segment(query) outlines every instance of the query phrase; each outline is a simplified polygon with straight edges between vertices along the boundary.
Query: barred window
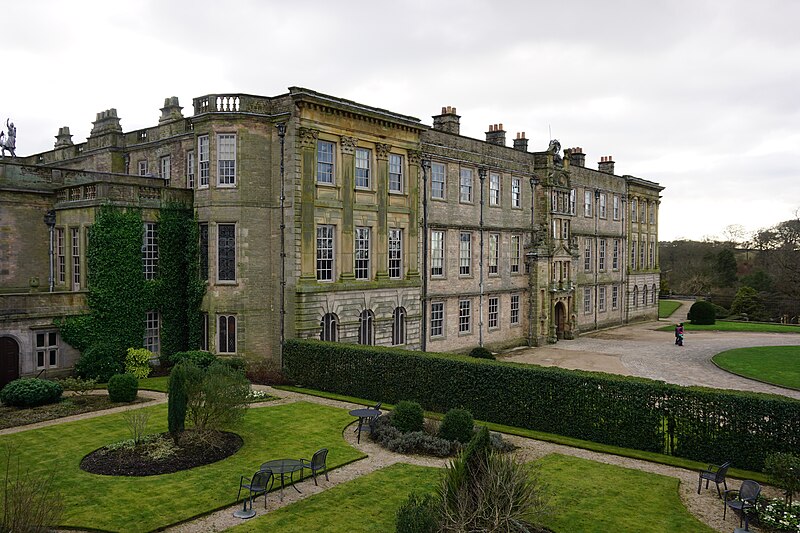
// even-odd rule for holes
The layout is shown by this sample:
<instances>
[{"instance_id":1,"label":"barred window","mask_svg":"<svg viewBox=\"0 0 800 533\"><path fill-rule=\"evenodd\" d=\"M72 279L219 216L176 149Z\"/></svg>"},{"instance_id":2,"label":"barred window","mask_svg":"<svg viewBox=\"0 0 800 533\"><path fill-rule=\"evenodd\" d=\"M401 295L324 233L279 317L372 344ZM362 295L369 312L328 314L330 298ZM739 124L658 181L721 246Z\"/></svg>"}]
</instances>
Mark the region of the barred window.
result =
<instances>
[{"instance_id":1,"label":"barred window","mask_svg":"<svg viewBox=\"0 0 800 533\"><path fill-rule=\"evenodd\" d=\"M518 235L511 235L511 254L510 269L511 273L520 273L521 257L521 237Z\"/></svg>"},{"instance_id":2,"label":"barred window","mask_svg":"<svg viewBox=\"0 0 800 533\"><path fill-rule=\"evenodd\" d=\"M576 211L576 189L571 189L569 196L569 214L575 215Z\"/></svg>"},{"instance_id":3,"label":"barred window","mask_svg":"<svg viewBox=\"0 0 800 533\"><path fill-rule=\"evenodd\" d=\"M142 250L142 258L144 277L148 280L156 279L158 267L158 242L157 223L148 222L144 224L144 234Z\"/></svg>"},{"instance_id":4,"label":"barred window","mask_svg":"<svg viewBox=\"0 0 800 533\"><path fill-rule=\"evenodd\" d=\"M374 313L368 309L361 312L359 319L359 336L358 343L364 345L374 345Z\"/></svg>"},{"instance_id":5,"label":"barred window","mask_svg":"<svg viewBox=\"0 0 800 533\"><path fill-rule=\"evenodd\" d=\"M633 271L637 269L636 263L637 255L637 241L635 239L631 241L631 263L630 267Z\"/></svg>"},{"instance_id":6,"label":"barred window","mask_svg":"<svg viewBox=\"0 0 800 533\"><path fill-rule=\"evenodd\" d=\"M520 299L519 295L512 295L510 301L510 324L515 325L520 323Z\"/></svg>"},{"instance_id":7,"label":"barred window","mask_svg":"<svg viewBox=\"0 0 800 533\"><path fill-rule=\"evenodd\" d=\"M588 190L584 190L584 216L588 217L592 216L592 192Z\"/></svg>"},{"instance_id":8,"label":"barred window","mask_svg":"<svg viewBox=\"0 0 800 533\"><path fill-rule=\"evenodd\" d=\"M219 186L235 186L236 182L236 134L217 134L218 182Z\"/></svg>"},{"instance_id":9,"label":"barred window","mask_svg":"<svg viewBox=\"0 0 800 533\"><path fill-rule=\"evenodd\" d=\"M512 178L511 194L512 204L512 208L521 208L521 180L518 178Z\"/></svg>"},{"instance_id":10,"label":"barred window","mask_svg":"<svg viewBox=\"0 0 800 533\"><path fill-rule=\"evenodd\" d=\"M235 224L218 224L218 280L223 281L236 281L236 228Z\"/></svg>"},{"instance_id":11,"label":"barred window","mask_svg":"<svg viewBox=\"0 0 800 533\"><path fill-rule=\"evenodd\" d=\"M396 307L393 312L392 344L393 345L404 345L406 342L406 310L402 307Z\"/></svg>"},{"instance_id":12,"label":"barred window","mask_svg":"<svg viewBox=\"0 0 800 533\"><path fill-rule=\"evenodd\" d=\"M401 155L393 154L389 154L389 192L402 192L403 182L403 159Z\"/></svg>"},{"instance_id":13,"label":"barred window","mask_svg":"<svg viewBox=\"0 0 800 533\"><path fill-rule=\"evenodd\" d=\"M147 160L141 160L139 161L138 162L138 175L141 176L147 176L149 172L148 171L148 164Z\"/></svg>"},{"instance_id":14,"label":"barred window","mask_svg":"<svg viewBox=\"0 0 800 533\"><path fill-rule=\"evenodd\" d=\"M499 327L499 297L489 297L488 300L488 326L490 329Z\"/></svg>"},{"instance_id":15,"label":"barred window","mask_svg":"<svg viewBox=\"0 0 800 533\"><path fill-rule=\"evenodd\" d=\"M171 156L164 156L159 159L159 175L165 182L168 186L171 178Z\"/></svg>"},{"instance_id":16,"label":"barred window","mask_svg":"<svg viewBox=\"0 0 800 533\"><path fill-rule=\"evenodd\" d=\"M361 280L366 280L370 279L370 228L362 227L356 228L355 243L355 278Z\"/></svg>"},{"instance_id":17,"label":"barred window","mask_svg":"<svg viewBox=\"0 0 800 533\"><path fill-rule=\"evenodd\" d=\"M592 241L587 237L584 241L584 271L591 272L592 262Z\"/></svg>"},{"instance_id":18,"label":"barred window","mask_svg":"<svg viewBox=\"0 0 800 533\"><path fill-rule=\"evenodd\" d=\"M198 137L198 169L199 179L198 188L207 188L209 185L210 167L209 144L209 138L207 134L202 136Z\"/></svg>"},{"instance_id":19,"label":"barred window","mask_svg":"<svg viewBox=\"0 0 800 533\"><path fill-rule=\"evenodd\" d=\"M390 229L388 237L389 237L388 262L388 274L391 279L401 279L403 270L402 267L402 257L403 253L402 244L402 229Z\"/></svg>"},{"instance_id":20,"label":"barred window","mask_svg":"<svg viewBox=\"0 0 800 533\"><path fill-rule=\"evenodd\" d=\"M494 233L489 235L489 274L499 274L500 234Z\"/></svg>"},{"instance_id":21,"label":"barred window","mask_svg":"<svg viewBox=\"0 0 800 533\"><path fill-rule=\"evenodd\" d=\"M443 276L444 272L444 231L431 231L431 270L430 274L432 277Z\"/></svg>"},{"instance_id":22,"label":"barred window","mask_svg":"<svg viewBox=\"0 0 800 533\"><path fill-rule=\"evenodd\" d=\"M500 175L495 173L490 173L490 177L489 190L490 191L489 200L490 205L495 206L499 206L501 197L500 182Z\"/></svg>"},{"instance_id":23,"label":"barred window","mask_svg":"<svg viewBox=\"0 0 800 533\"><path fill-rule=\"evenodd\" d=\"M432 302L431 305L430 328L430 337L436 337L443 336L444 306L443 302Z\"/></svg>"},{"instance_id":24,"label":"barred window","mask_svg":"<svg viewBox=\"0 0 800 533\"><path fill-rule=\"evenodd\" d=\"M612 286L612 298L611 296L612 309L615 310L618 308L619 299L619 290L618 286Z\"/></svg>"},{"instance_id":25,"label":"barred window","mask_svg":"<svg viewBox=\"0 0 800 533\"><path fill-rule=\"evenodd\" d=\"M471 330L471 300L463 299L459 301L459 333L469 333Z\"/></svg>"},{"instance_id":26,"label":"barred window","mask_svg":"<svg viewBox=\"0 0 800 533\"><path fill-rule=\"evenodd\" d=\"M432 163L431 168L431 198L444 199L445 197L445 184L446 168L444 164L438 163Z\"/></svg>"},{"instance_id":27,"label":"barred window","mask_svg":"<svg viewBox=\"0 0 800 533\"><path fill-rule=\"evenodd\" d=\"M618 196L614 196L613 199L613 219L615 220L619 220L620 216L620 199Z\"/></svg>"},{"instance_id":28,"label":"barred window","mask_svg":"<svg viewBox=\"0 0 800 533\"><path fill-rule=\"evenodd\" d=\"M219 315L218 320L218 353L231 354L236 353L236 335L237 331L236 316L232 315Z\"/></svg>"},{"instance_id":29,"label":"barred window","mask_svg":"<svg viewBox=\"0 0 800 533\"><path fill-rule=\"evenodd\" d=\"M321 225L317 227L317 243L316 247L317 277L317 281L333 281L334 243L334 226L330 225Z\"/></svg>"},{"instance_id":30,"label":"barred window","mask_svg":"<svg viewBox=\"0 0 800 533\"><path fill-rule=\"evenodd\" d=\"M463 203L472 203L472 195L473 179L472 170L467 168L462 168L460 171L460 201Z\"/></svg>"},{"instance_id":31,"label":"barred window","mask_svg":"<svg viewBox=\"0 0 800 533\"><path fill-rule=\"evenodd\" d=\"M632 199L630 200L631 210L631 221L636 223L637 219L637 201L636 199Z\"/></svg>"},{"instance_id":32,"label":"barred window","mask_svg":"<svg viewBox=\"0 0 800 533\"><path fill-rule=\"evenodd\" d=\"M323 317L320 323L321 330L320 335L320 340L335 342L338 340L338 317L332 313L326 313Z\"/></svg>"},{"instance_id":33,"label":"barred window","mask_svg":"<svg viewBox=\"0 0 800 533\"><path fill-rule=\"evenodd\" d=\"M200 312L201 333L200 344L199 348L204 351L208 351L209 343L209 318L208 313L204 312Z\"/></svg>"},{"instance_id":34,"label":"barred window","mask_svg":"<svg viewBox=\"0 0 800 533\"><path fill-rule=\"evenodd\" d=\"M317 183L334 184L334 178L335 144L331 142L319 140L317 143Z\"/></svg>"},{"instance_id":35,"label":"barred window","mask_svg":"<svg viewBox=\"0 0 800 533\"><path fill-rule=\"evenodd\" d=\"M58 366L59 352L58 331L47 331L45 332L37 332L35 336L36 338L35 354L36 358L36 369L50 368Z\"/></svg>"},{"instance_id":36,"label":"barred window","mask_svg":"<svg viewBox=\"0 0 800 533\"><path fill-rule=\"evenodd\" d=\"M645 262L647 243L646 239L643 234L640 239L640 245L639 268L642 269L648 268Z\"/></svg>"},{"instance_id":37,"label":"barred window","mask_svg":"<svg viewBox=\"0 0 800 533\"><path fill-rule=\"evenodd\" d=\"M369 188L371 185L370 181L371 177L371 152L369 149L361 148L356 148L355 153L355 186L361 188Z\"/></svg>"},{"instance_id":38,"label":"barred window","mask_svg":"<svg viewBox=\"0 0 800 533\"><path fill-rule=\"evenodd\" d=\"M207 223L199 223L199 278L203 280L208 280L209 276L209 232Z\"/></svg>"},{"instance_id":39,"label":"barred window","mask_svg":"<svg viewBox=\"0 0 800 533\"><path fill-rule=\"evenodd\" d=\"M606 200L607 198L605 193L601 193L599 196L599 202L598 209L600 218L604 219L607 217L606 204Z\"/></svg>"},{"instance_id":40,"label":"barred window","mask_svg":"<svg viewBox=\"0 0 800 533\"><path fill-rule=\"evenodd\" d=\"M152 310L145 313L145 327L144 348L156 354L160 354L160 316L158 311Z\"/></svg>"},{"instance_id":41,"label":"barred window","mask_svg":"<svg viewBox=\"0 0 800 533\"><path fill-rule=\"evenodd\" d=\"M463 276L467 276L471 274L471 233L460 233L459 252L459 274Z\"/></svg>"}]
</instances>

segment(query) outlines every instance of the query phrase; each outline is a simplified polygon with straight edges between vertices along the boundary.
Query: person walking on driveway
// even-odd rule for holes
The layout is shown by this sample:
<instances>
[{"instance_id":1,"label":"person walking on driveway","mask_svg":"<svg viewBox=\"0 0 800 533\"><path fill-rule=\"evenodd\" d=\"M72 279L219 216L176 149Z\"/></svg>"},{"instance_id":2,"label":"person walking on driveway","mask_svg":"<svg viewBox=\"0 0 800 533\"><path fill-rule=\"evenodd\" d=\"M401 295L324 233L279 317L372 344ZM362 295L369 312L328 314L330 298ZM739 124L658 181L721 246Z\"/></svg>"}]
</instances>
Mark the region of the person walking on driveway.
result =
<instances>
[{"instance_id":1,"label":"person walking on driveway","mask_svg":"<svg viewBox=\"0 0 800 533\"><path fill-rule=\"evenodd\" d=\"M675 341L676 345L681 346L683 346L684 332L684 328L683 323L680 323L676 326L675 331L675 335L676 339Z\"/></svg>"}]
</instances>

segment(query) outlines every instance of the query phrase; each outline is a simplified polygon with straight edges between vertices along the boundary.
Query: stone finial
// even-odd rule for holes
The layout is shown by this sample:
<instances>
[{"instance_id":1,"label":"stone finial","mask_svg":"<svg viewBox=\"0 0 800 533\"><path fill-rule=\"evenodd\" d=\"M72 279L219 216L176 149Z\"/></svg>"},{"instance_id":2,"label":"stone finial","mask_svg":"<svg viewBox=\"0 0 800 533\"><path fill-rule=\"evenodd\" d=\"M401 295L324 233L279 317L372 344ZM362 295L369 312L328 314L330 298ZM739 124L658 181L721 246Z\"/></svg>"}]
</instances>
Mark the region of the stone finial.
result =
<instances>
[{"instance_id":1,"label":"stone finial","mask_svg":"<svg viewBox=\"0 0 800 533\"><path fill-rule=\"evenodd\" d=\"M57 148L62 148L66 147L73 146L72 137L70 130L68 126L64 126L59 128L57 136L55 136L56 140L54 147Z\"/></svg>"},{"instance_id":2,"label":"stone finial","mask_svg":"<svg viewBox=\"0 0 800 533\"><path fill-rule=\"evenodd\" d=\"M159 124L183 119L182 110L183 109L179 104L179 98L175 96L165 98L164 106L161 110L161 116L159 120Z\"/></svg>"}]
</instances>

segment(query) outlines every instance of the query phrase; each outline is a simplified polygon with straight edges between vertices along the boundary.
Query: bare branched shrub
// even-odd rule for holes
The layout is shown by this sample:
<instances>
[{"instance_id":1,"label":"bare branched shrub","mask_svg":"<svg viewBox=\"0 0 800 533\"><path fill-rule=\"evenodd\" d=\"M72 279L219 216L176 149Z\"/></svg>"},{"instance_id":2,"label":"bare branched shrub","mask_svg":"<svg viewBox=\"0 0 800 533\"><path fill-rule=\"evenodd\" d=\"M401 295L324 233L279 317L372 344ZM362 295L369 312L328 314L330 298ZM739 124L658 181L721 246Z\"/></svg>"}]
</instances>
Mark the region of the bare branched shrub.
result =
<instances>
[{"instance_id":1,"label":"bare branched shrub","mask_svg":"<svg viewBox=\"0 0 800 533\"><path fill-rule=\"evenodd\" d=\"M195 429L200 431L209 430L220 430L235 426L244 416L248 407L250 384L242 372L220 363L214 363L204 371L191 365L187 368L187 417L192 423Z\"/></svg>"},{"instance_id":2,"label":"bare branched shrub","mask_svg":"<svg viewBox=\"0 0 800 533\"><path fill-rule=\"evenodd\" d=\"M55 490L53 481L54 473L36 475L22 468L14 449L10 446L6 446L3 456L4 468L0 501L0 533L36 533L49 530L51 526L57 525L63 514L62 496Z\"/></svg>"},{"instance_id":3,"label":"bare branched shrub","mask_svg":"<svg viewBox=\"0 0 800 533\"><path fill-rule=\"evenodd\" d=\"M123 415L123 417L126 422L133 441L135 445L140 445L147 434L146 431L149 420L151 415L149 411L142 409L127 410Z\"/></svg>"}]
</instances>

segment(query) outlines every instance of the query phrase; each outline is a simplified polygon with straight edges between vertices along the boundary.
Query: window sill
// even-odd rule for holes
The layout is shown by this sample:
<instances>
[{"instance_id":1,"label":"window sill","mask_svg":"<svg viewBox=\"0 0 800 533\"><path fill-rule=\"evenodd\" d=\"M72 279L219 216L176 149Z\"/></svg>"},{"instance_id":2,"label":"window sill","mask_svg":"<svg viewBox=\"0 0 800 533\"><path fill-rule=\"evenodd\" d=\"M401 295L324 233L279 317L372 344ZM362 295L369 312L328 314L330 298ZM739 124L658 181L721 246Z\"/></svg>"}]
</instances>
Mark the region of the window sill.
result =
<instances>
[{"instance_id":1,"label":"window sill","mask_svg":"<svg viewBox=\"0 0 800 533\"><path fill-rule=\"evenodd\" d=\"M215 284L215 285L226 286L235 286L239 284L237 280L217 280Z\"/></svg>"}]
</instances>

